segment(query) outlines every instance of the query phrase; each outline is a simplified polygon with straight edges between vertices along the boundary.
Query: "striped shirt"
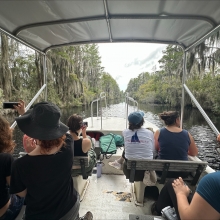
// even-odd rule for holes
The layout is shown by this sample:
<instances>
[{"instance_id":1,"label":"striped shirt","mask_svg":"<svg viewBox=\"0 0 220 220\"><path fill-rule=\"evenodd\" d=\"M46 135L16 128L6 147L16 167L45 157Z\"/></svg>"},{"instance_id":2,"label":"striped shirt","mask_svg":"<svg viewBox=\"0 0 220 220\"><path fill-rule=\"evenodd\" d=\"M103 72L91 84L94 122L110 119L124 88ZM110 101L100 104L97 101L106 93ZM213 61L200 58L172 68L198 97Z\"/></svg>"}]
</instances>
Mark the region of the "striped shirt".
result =
<instances>
[{"instance_id":1,"label":"striped shirt","mask_svg":"<svg viewBox=\"0 0 220 220\"><path fill-rule=\"evenodd\" d=\"M125 154L125 158L128 159L153 159L154 143L154 137L153 132L149 130L144 128L139 128L141 129L135 129L134 131L127 129L125 129L122 133L124 138Z\"/></svg>"}]
</instances>

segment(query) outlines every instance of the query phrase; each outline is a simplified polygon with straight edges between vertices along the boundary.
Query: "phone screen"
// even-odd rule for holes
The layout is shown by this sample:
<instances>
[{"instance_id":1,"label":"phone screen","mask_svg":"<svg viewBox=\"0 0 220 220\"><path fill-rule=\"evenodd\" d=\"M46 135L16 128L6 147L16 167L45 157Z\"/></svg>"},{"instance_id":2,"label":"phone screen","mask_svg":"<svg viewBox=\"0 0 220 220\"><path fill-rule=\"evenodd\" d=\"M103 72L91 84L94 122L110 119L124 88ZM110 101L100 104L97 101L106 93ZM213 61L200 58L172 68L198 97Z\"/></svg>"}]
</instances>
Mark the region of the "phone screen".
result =
<instances>
[{"instance_id":1,"label":"phone screen","mask_svg":"<svg viewBox=\"0 0 220 220\"><path fill-rule=\"evenodd\" d=\"M88 128L88 122L83 122L83 126L87 126Z\"/></svg>"},{"instance_id":2,"label":"phone screen","mask_svg":"<svg viewBox=\"0 0 220 220\"><path fill-rule=\"evenodd\" d=\"M3 107L4 109L8 108L12 108L13 110L14 106L14 105L18 105L20 103L18 102L3 102Z\"/></svg>"}]
</instances>

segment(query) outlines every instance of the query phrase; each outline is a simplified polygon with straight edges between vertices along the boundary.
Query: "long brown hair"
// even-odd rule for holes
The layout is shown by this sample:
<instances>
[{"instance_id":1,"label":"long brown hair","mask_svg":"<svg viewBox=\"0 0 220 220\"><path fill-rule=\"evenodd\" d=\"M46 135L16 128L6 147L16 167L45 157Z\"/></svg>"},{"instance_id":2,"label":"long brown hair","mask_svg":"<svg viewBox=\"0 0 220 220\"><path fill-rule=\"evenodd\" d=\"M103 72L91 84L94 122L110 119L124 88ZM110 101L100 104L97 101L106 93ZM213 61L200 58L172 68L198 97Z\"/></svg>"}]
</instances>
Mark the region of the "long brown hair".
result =
<instances>
[{"instance_id":1,"label":"long brown hair","mask_svg":"<svg viewBox=\"0 0 220 220\"><path fill-rule=\"evenodd\" d=\"M9 123L6 119L1 116L0 117L0 153L13 153L14 148L16 144L15 143L13 140L13 132L10 128L10 124Z\"/></svg>"}]
</instances>

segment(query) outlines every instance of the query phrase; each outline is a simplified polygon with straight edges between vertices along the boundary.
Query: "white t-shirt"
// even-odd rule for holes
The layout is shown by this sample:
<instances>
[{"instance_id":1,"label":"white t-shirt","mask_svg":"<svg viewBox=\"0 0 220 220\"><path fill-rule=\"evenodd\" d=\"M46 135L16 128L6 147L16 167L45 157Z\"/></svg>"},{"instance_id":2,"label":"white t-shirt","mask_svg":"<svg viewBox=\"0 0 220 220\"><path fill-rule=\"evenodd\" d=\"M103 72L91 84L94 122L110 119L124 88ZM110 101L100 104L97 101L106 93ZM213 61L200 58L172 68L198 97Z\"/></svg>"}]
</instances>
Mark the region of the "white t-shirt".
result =
<instances>
[{"instance_id":1,"label":"white t-shirt","mask_svg":"<svg viewBox=\"0 0 220 220\"><path fill-rule=\"evenodd\" d=\"M125 129L122 133L124 138L125 154L125 158L128 159L153 159L154 143L154 137L153 132L149 130L144 128L139 128L141 129L135 129L134 131L127 129Z\"/></svg>"}]
</instances>

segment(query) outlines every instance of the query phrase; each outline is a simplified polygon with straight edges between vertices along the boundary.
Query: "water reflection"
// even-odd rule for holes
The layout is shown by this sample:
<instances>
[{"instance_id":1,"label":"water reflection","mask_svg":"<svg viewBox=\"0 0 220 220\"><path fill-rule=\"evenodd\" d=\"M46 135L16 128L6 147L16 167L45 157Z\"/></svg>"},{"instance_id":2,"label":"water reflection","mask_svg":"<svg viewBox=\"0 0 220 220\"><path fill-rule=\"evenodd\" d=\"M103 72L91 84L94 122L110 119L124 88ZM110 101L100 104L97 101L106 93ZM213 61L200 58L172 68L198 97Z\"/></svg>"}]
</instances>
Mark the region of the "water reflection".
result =
<instances>
[{"instance_id":1,"label":"water reflection","mask_svg":"<svg viewBox=\"0 0 220 220\"><path fill-rule=\"evenodd\" d=\"M187 130L192 134L199 149L199 157L200 159L208 161L211 167L219 170L220 158L218 154L216 153L215 148L218 144L216 140L216 136L207 123L201 114L197 109L185 108L184 113L184 119L183 128ZM145 112L145 119L155 124L160 128L163 126L163 122L159 119L158 114L164 111L175 110L181 110L179 109L171 108L167 106L160 106L144 104L140 104L138 108ZM125 117L125 110L126 110L124 102L109 102L107 107L102 108L103 117L109 116L113 117ZM90 106L83 106L81 107L71 107L62 109L62 114L61 121L66 123L69 116L74 113L79 114L84 118L91 116L91 110ZM14 154L16 157L20 151L23 151L22 146L22 139L23 133L16 127L14 131L14 138L17 144ZM207 113L207 114L218 129L220 129L220 117L217 117L210 112ZM15 116L11 115L7 116L8 121L12 124ZM96 116L97 114L97 105L93 104L93 115ZM129 106L128 110L128 114L137 109L133 106ZM100 107L98 113L100 116ZM104 106L104 103L101 105Z\"/></svg>"}]
</instances>

